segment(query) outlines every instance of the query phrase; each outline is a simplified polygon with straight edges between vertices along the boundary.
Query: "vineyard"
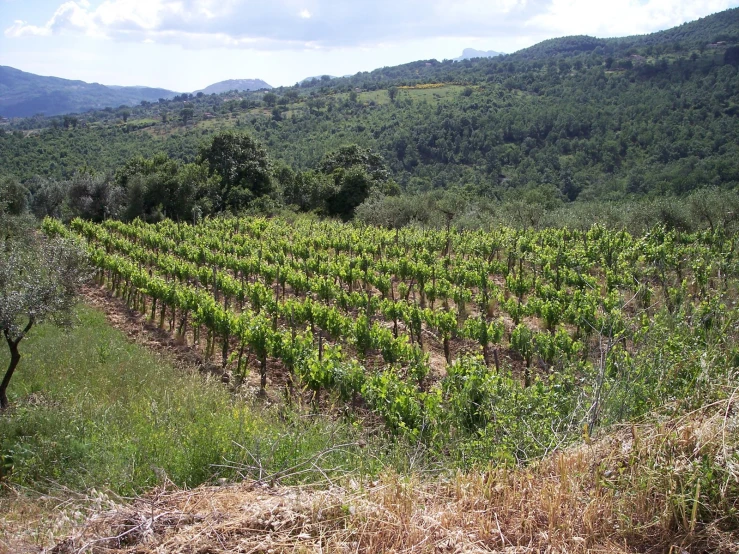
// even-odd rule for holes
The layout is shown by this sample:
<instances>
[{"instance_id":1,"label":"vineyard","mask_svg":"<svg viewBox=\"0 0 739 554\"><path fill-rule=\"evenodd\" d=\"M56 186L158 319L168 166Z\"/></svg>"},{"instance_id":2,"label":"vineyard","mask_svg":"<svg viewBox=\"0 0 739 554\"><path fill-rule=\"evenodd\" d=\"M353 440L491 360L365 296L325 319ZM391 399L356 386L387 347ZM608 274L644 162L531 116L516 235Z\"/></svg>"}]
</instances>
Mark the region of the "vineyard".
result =
<instances>
[{"instance_id":1,"label":"vineyard","mask_svg":"<svg viewBox=\"0 0 739 554\"><path fill-rule=\"evenodd\" d=\"M333 409L346 417L372 416L391 434L449 452L464 465L493 459L510 463L534 459L578 437L588 437L598 427L639 416L661 405L685 408L729 395L739 361L736 296L739 265L737 238L718 229L690 234L658 227L641 237L596 226L587 231L560 229L536 231L503 228L466 232L412 228L392 230L308 219L208 219L199 225L110 221L98 224L76 219L67 227L52 218L43 222L44 233L83 241L97 270L97 281L222 368L237 384L257 374L261 394L305 399L316 409Z\"/></svg>"}]
</instances>

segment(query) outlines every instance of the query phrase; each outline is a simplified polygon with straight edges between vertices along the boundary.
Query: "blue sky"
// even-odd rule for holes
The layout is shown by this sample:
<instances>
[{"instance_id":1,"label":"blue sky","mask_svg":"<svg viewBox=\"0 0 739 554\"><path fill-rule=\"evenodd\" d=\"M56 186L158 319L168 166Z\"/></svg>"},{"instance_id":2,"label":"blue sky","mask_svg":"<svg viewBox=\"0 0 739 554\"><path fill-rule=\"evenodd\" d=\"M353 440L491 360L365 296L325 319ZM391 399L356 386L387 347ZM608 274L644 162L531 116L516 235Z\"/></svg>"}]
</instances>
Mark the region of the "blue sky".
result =
<instances>
[{"instance_id":1,"label":"blue sky","mask_svg":"<svg viewBox=\"0 0 739 554\"><path fill-rule=\"evenodd\" d=\"M739 5L739 0L461 0L49 0L0 0L0 64L39 74L117 85L144 85L189 92L225 79L260 78L275 86L290 85L306 77L323 74L344 75L420 59L457 57L465 47L511 52L549 38L579 33L602 37L641 34L664 29Z\"/></svg>"}]
</instances>

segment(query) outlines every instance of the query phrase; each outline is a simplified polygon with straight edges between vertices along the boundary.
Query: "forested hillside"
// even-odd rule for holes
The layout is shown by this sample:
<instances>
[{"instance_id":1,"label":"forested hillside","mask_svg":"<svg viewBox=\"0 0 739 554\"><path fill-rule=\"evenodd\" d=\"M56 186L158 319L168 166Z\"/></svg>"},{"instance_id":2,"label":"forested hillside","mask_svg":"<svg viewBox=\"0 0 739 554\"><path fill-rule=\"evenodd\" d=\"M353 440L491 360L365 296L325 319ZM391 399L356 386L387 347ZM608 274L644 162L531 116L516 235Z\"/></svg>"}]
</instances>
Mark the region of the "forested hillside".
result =
<instances>
[{"instance_id":1,"label":"forested hillside","mask_svg":"<svg viewBox=\"0 0 739 554\"><path fill-rule=\"evenodd\" d=\"M217 132L228 128L245 132L260 140L273 157L297 170L313 168L325 154L349 143L371 148L384 158L394 178L407 192L462 186L479 195L496 198L513 190L536 188L556 189L564 200L620 198L632 195L682 194L706 186L733 188L739 181L739 126L736 119L739 112L739 9L730 10L656 34L618 39L573 37L551 40L510 55L461 61L421 61L338 79L316 79L270 92L184 95L128 109L113 109L67 118L41 118L15 121L0 138L0 170L24 180L37 175L68 179L81 167L110 173L133 156L161 152L184 162L194 161L199 147Z\"/></svg>"}]
</instances>

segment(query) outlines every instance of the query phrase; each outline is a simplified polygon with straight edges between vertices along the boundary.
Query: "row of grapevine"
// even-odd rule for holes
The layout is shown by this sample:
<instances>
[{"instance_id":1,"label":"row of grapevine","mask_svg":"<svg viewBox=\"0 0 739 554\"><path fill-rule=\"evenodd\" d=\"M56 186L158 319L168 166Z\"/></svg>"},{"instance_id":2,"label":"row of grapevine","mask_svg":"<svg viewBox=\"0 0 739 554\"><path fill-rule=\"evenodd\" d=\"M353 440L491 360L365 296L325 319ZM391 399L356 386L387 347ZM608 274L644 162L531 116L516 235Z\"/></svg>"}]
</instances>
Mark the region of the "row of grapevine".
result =
<instances>
[{"instance_id":1,"label":"row of grapevine","mask_svg":"<svg viewBox=\"0 0 739 554\"><path fill-rule=\"evenodd\" d=\"M316 400L325 389L345 402L361 399L384 418L391 430L422 436L449 409L467 423L491 419L465 411L459 402L478 402L470 383L510 387L508 368L515 368L524 394L553 399L543 384L555 378L560 390L573 390L573 381L601 374L616 346L633 350L651 315L665 306L670 313L708 310L735 282L738 266L735 239L719 231L685 234L658 228L641 238L593 226L589 231L554 230L541 232L498 229L491 232L446 233L432 230L360 228L333 222L267 220L259 218L211 219L196 227L167 221L155 223L109 221L99 224L74 219L69 228L47 218L43 231L84 241L102 282L161 325L190 340L210 358L219 352L221 363L242 377L250 366L258 368L261 390L265 390L272 367L285 374L288 385L310 391ZM432 356L443 356L445 371L433 371Z\"/></svg>"}]
</instances>

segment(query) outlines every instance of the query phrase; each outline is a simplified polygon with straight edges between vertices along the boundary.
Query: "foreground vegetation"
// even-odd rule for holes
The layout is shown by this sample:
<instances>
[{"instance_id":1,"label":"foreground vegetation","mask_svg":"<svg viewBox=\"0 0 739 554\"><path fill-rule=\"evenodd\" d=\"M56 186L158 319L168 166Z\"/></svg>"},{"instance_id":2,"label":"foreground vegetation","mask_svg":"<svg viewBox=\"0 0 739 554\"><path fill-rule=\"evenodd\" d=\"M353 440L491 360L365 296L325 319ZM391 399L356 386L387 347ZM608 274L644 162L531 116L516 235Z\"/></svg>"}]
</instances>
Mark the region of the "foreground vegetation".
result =
<instances>
[{"instance_id":1,"label":"foreground vegetation","mask_svg":"<svg viewBox=\"0 0 739 554\"><path fill-rule=\"evenodd\" d=\"M283 477L286 482L307 480L323 478L307 461L323 451L322 470L331 475L331 467L373 474L388 464L393 465L386 448L369 437L373 455L369 456L356 444L364 434L350 425L287 410L252 407L247 400L231 395L218 379L201 376L131 342L123 332L110 327L102 312L80 305L78 326L68 332L50 325L39 326L24 343L23 361L8 391L13 407L0 417L0 446L5 462L3 476L13 483L39 491L57 491L61 486L82 492L94 488L128 496L169 480L180 486L193 486L222 477L234 479L241 475ZM0 363L7 364L7 352L0 353ZM333 446L348 445L331 452Z\"/></svg>"},{"instance_id":2,"label":"foreground vegetation","mask_svg":"<svg viewBox=\"0 0 739 554\"><path fill-rule=\"evenodd\" d=\"M325 396L343 404L349 413L368 408L383 419L389 431L466 466L493 459L505 463L530 461L601 426L636 417L673 400L681 411L725 397L734 382L737 364L736 239L722 228L691 234L657 228L642 237L596 227L586 231L518 231L504 228L485 233L407 229L393 231L311 220L247 219L208 220L199 225L73 221L70 230L50 219L43 224L48 234L83 238L98 269L98 279L130 304L243 379L251 370L259 374L262 395L270 378L284 384L289 398L295 390L310 390L316 408Z\"/></svg>"},{"instance_id":3,"label":"foreground vegetation","mask_svg":"<svg viewBox=\"0 0 739 554\"><path fill-rule=\"evenodd\" d=\"M693 233L656 227L642 237L606 229L525 231L502 227L486 232L408 228L393 230L303 218L292 219L209 219L199 225L73 221L69 227L50 219L42 224L46 235L79 242L97 268L97 280L132 308L205 357L233 386L183 370L131 343L95 310L79 307L79 326L67 333L48 325L34 327L22 344L23 359L8 391L11 407L0 418L7 529L13 529L30 509L20 486L44 492L105 490L124 495L140 494L155 485L189 487L218 480L256 479L265 485L340 484L344 489L307 496L325 504L318 523L302 527L284 541L358 542L367 552L385 545L414 544L430 527L418 518L418 503L455 525L463 539L488 545L558 545L573 551L597 548L618 552L684 545L700 551L729 551L738 526L734 410L739 362L736 235L723 225ZM146 517L116 506L133 538L151 516L150 533L165 532L168 519L155 514L190 510L156 493ZM112 498L95 492L69 505L101 509ZM352 532L368 509L388 514L360 533ZM451 505L480 515L472 524L445 512ZM495 504L494 512L481 508L481 497ZM114 548L141 548L135 539ZM400 536L395 525L409 517ZM361 492L375 479L376 491ZM627 429L608 437L624 421Z\"/></svg>"},{"instance_id":4,"label":"foreground vegetation","mask_svg":"<svg viewBox=\"0 0 739 554\"><path fill-rule=\"evenodd\" d=\"M734 553L737 533L736 397L710 404L682 416L674 403L633 423L609 429L608 433L515 469L494 463L461 474L442 470L439 478L424 472L416 448L403 452L377 437L363 449L352 446L315 456L362 435L354 428L321 416L284 419L280 410L249 406L228 393L220 382L182 371L110 328L99 311L82 307L78 328L71 334L43 325L28 339L24 371L18 374L13 394L14 410L0 417L0 438L15 454L15 466L0 495L0 553L58 545L62 552L73 552L92 544L114 551L146 553L195 545L199 548L272 548L277 552L309 551L342 552L349 548L361 553L414 548L453 546L494 549L517 546L522 553L551 548L563 551L620 553L684 549L690 552ZM182 486L210 480L217 474L246 482L214 488L179 490L168 479ZM136 500L124 501L112 492L142 492L155 484L158 488ZM233 456L234 473L224 468L222 456ZM289 482L316 483L317 487L284 487ZM262 487L257 465L246 449L264 465ZM269 479L280 469L288 479ZM31 490L50 493L39 498Z\"/></svg>"},{"instance_id":5,"label":"foreground vegetation","mask_svg":"<svg viewBox=\"0 0 739 554\"><path fill-rule=\"evenodd\" d=\"M524 554L548 552L623 554L641 552L681 552L727 554L737 552L737 467L724 456L737 446L735 402L721 402L678 418L653 417L615 431L602 439L559 452L530 467L512 469L496 467L433 478L428 476L387 474L370 484L348 479L326 489L294 488L261 489L252 482L226 487L181 491L158 490L130 505L95 514L86 526L62 544L69 550L93 543L115 552L155 553L182 549L293 552L514 552Z\"/></svg>"}]
</instances>

